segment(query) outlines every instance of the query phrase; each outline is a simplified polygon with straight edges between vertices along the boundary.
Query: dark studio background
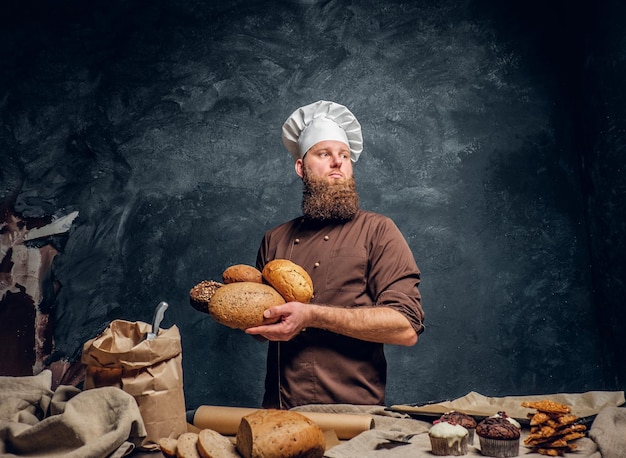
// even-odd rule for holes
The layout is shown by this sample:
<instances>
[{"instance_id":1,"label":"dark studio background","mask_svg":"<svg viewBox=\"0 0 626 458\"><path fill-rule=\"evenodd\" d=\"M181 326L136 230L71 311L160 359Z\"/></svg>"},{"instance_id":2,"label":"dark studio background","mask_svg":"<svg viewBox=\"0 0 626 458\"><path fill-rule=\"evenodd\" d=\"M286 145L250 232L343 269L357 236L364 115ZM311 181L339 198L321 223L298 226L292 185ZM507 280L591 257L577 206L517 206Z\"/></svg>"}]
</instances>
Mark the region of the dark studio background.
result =
<instances>
[{"instance_id":1,"label":"dark studio background","mask_svg":"<svg viewBox=\"0 0 626 458\"><path fill-rule=\"evenodd\" d=\"M459 397L473 390L490 396L625 389L626 371L619 338L624 323L626 192L623 70L626 63L626 5L616 0L600 2L460 0L424 1L209 1L41 1L3 2L0 18L0 196L4 211L35 225L78 211L70 231L37 243L52 243L60 251L41 280L45 294L39 307L49 313L53 343L46 361L79 360L83 342L95 336L113 319L150 321L154 307L161 299L171 303L162 327L177 325L182 333L185 396L189 409L203 404L258 406L262 393L266 346L240 332L221 326L189 306L188 290L203 279L220 279L223 269L237 263L253 264L263 231L299 214L301 186L279 137L281 124L296 107L324 98L348 105L363 125L365 150L355 170L363 207L392 217L403 232L420 267L427 329L415 348L387 347L389 363L388 405ZM34 356L10 345L34 330L14 320L16 304L5 299L0 305L5 361L1 368L5 375L28 375ZM18 354L24 365L7 364L9 354Z\"/></svg>"}]
</instances>

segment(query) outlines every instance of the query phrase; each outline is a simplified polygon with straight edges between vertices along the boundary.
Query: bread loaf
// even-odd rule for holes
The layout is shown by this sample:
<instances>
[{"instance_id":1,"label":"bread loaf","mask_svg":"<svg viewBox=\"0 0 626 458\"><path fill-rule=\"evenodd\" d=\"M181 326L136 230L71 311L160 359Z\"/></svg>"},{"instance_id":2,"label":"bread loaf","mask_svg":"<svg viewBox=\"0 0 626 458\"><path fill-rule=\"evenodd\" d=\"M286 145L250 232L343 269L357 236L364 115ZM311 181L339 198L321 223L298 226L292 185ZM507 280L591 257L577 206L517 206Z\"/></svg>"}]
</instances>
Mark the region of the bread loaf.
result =
<instances>
[{"instance_id":1,"label":"bread loaf","mask_svg":"<svg viewBox=\"0 0 626 458\"><path fill-rule=\"evenodd\" d=\"M240 458L240 456L236 450L234 443L230 439L211 429L202 429L198 434L198 452L202 458Z\"/></svg>"},{"instance_id":2,"label":"bread loaf","mask_svg":"<svg viewBox=\"0 0 626 458\"><path fill-rule=\"evenodd\" d=\"M205 280L194 286L190 291L190 303L195 309L208 314L208 306L213 295L217 289L224 285L218 282L210 280Z\"/></svg>"},{"instance_id":3,"label":"bread loaf","mask_svg":"<svg viewBox=\"0 0 626 458\"><path fill-rule=\"evenodd\" d=\"M325 440L324 435L320 427L307 417L297 412L280 410L267 409L254 412L243 417L240 423L236 436L236 447L239 453L245 458L321 458L325 451Z\"/></svg>"},{"instance_id":4,"label":"bread loaf","mask_svg":"<svg viewBox=\"0 0 626 458\"><path fill-rule=\"evenodd\" d=\"M227 268L222 274L222 279L225 284L248 281L248 282L263 283L262 272L252 266L244 264L237 264Z\"/></svg>"},{"instance_id":5,"label":"bread loaf","mask_svg":"<svg viewBox=\"0 0 626 458\"><path fill-rule=\"evenodd\" d=\"M263 268L262 275L266 282L276 289L282 295L286 302L295 301L305 303L309 303L313 296L313 284L311 278L304 268L287 259L276 259L267 263Z\"/></svg>"},{"instance_id":6,"label":"bread loaf","mask_svg":"<svg viewBox=\"0 0 626 458\"><path fill-rule=\"evenodd\" d=\"M208 308L209 313L214 320L229 327L243 330L254 326L268 323L264 321L263 312L268 308L286 303L284 298L270 285L251 282L237 282L222 286L216 290L211 299Z\"/></svg>"},{"instance_id":7,"label":"bread loaf","mask_svg":"<svg viewBox=\"0 0 626 458\"><path fill-rule=\"evenodd\" d=\"M176 449L176 458L201 458L199 454L197 446L198 442L198 434L191 432L187 432L182 434L178 437Z\"/></svg>"}]
</instances>

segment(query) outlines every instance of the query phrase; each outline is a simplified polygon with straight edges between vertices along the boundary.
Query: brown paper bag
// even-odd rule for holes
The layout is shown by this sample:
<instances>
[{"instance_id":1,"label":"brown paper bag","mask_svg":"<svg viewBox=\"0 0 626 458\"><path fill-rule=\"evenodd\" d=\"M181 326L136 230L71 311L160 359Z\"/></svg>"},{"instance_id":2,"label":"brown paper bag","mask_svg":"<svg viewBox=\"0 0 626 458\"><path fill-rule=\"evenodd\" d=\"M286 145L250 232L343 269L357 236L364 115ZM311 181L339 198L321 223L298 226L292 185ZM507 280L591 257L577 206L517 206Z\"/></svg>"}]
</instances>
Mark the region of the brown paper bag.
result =
<instances>
[{"instance_id":1,"label":"brown paper bag","mask_svg":"<svg viewBox=\"0 0 626 458\"><path fill-rule=\"evenodd\" d=\"M114 320L99 336L86 342L83 347L81 362L87 366L84 386L84 390L106 386L116 386L133 396L136 400L146 428L147 436L142 448L148 450L156 450L158 439L164 437L176 438L187 430L186 412L183 387L182 358L182 348L179 330L175 325L168 329L161 329L154 340L146 340L145 336L151 329L151 325L143 322L130 322L122 320Z\"/></svg>"}]
</instances>

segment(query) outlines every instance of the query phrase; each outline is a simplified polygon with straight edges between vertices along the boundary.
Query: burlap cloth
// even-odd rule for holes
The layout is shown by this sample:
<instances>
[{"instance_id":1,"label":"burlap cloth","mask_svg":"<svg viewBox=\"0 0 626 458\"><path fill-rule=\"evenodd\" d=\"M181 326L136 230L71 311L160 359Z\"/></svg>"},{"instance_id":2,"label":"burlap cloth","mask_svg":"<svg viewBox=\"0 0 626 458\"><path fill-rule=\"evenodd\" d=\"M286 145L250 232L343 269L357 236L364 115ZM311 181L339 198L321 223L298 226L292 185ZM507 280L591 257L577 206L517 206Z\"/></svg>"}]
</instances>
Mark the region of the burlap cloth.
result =
<instances>
[{"instance_id":1,"label":"burlap cloth","mask_svg":"<svg viewBox=\"0 0 626 458\"><path fill-rule=\"evenodd\" d=\"M418 420L407 414L395 412L379 406L325 405L309 405L292 409L298 411L318 411L330 413L348 413L373 415L375 428L363 432L348 441L342 442L326 451L325 458L353 458L380 457L407 458L434 457L427 432L432 425L431 421ZM566 453L564 457L581 458L626 458L626 407L604 407L596 416L589 430L588 436L575 441L578 448L574 453ZM524 426L520 443L519 457L533 458L546 456L534 453L522 444L529 431L528 426ZM467 456L481 456L478 438L476 438L474 444L469 446Z\"/></svg>"},{"instance_id":2,"label":"burlap cloth","mask_svg":"<svg viewBox=\"0 0 626 458\"><path fill-rule=\"evenodd\" d=\"M52 374L48 369L36 376L28 377L0 377L0 457L11 457L20 456L54 458L115 458L127 455L136 447L140 446L147 435L138 406L134 398L119 388L109 387L83 391L71 386L60 386L55 391L51 390Z\"/></svg>"}]
</instances>

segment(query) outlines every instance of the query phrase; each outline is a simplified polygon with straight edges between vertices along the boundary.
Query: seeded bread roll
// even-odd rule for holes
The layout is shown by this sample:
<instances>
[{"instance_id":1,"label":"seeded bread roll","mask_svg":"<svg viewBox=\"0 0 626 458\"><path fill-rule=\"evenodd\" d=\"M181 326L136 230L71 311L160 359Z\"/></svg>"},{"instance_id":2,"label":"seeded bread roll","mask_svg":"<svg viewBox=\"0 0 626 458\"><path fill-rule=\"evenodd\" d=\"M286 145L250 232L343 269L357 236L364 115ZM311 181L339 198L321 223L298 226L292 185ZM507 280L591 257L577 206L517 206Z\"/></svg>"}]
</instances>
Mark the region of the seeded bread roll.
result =
<instances>
[{"instance_id":1,"label":"seeded bread roll","mask_svg":"<svg viewBox=\"0 0 626 458\"><path fill-rule=\"evenodd\" d=\"M240 458L240 456L237 452L234 443L230 441L230 439L211 429L203 429L198 434L198 442L197 446L199 454L203 458Z\"/></svg>"},{"instance_id":2,"label":"seeded bread roll","mask_svg":"<svg viewBox=\"0 0 626 458\"><path fill-rule=\"evenodd\" d=\"M325 440L324 435L320 427L306 416L294 411L268 409L257 411L243 417L239 425L236 437L236 447L239 453L245 458L322 458L325 452Z\"/></svg>"},{"instance_id":3,"label":"seeded bread roll","mask_svg":"<svg viewBox=\"0 0 626 458\"><path fill-rule=\"evenodd\" d=\"M313 296L313 284L311 278L304 268L287 259L276 259L267 263L263 268L262 275L266 282L273 286L284 298L286 302L296 301L304 303L309 303Z\"/></svg>"},{"instance_id":4,"label":"seeded bread roll","mask_svg":"<svg viewBox=\"0 0 626 458\"><path fill-rule=\"evenodd\" d=\"M222 275L223 282L227 284L246 281L248 282L263 283L262 274L259 270L252 266L244 264L237 264L227 268Z\"/></svg>"},{"instance_id":5,"label":"seeded bread roll","mask_svg":"<svg viewBox=\"0 0 626 458\"><path fill-rule=\"evenodd\" d=\"M190 290L190 304L197 310L206 313L208 313L209 304L212 297L216 290L224 285L218 282L210 280L206 280L199 283Z\"/></svg>"},{"instance_id":6,"label":"seeded bread roll","mask_svg":"<svg viewBox=\"0 0 626 458\"><path fill-rule=\"evenodd\" d=\"M211 299L208 308L208 312L214 320L229 327L244 330L251 327L269 323L263 318L263 312L268 308L286 303L284 299L271 285L249 282L237 282L222 286L216 290Z\"/></svg>"}]
</instances>

